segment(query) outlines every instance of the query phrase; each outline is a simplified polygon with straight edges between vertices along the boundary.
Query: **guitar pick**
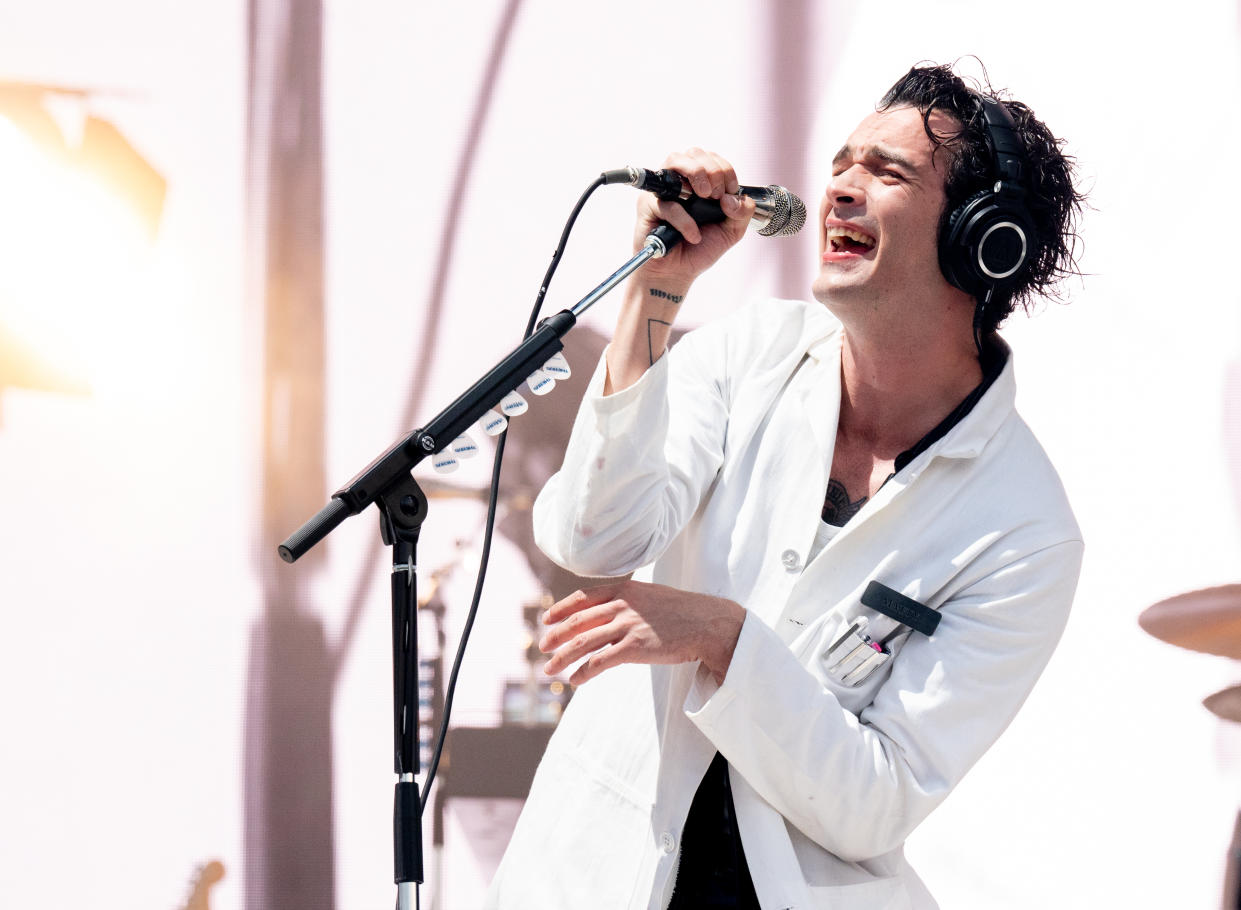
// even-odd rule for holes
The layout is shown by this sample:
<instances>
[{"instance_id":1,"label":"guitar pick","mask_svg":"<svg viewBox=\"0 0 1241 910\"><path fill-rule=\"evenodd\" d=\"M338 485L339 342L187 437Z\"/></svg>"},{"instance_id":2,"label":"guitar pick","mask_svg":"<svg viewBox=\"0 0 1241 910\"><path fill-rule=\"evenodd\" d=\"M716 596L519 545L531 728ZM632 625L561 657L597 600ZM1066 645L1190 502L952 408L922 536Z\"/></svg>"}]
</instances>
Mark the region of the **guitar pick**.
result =
<instances>
[{"instance_id":1,"label":"guitar pick","mask_svg":"<svg viewBox=\"0 0 1241 910\"><path fill-rule=\"evenodd\" d=\"M454 472L459 467L459 461L449 448L433 455L433 467L438 473L447 474Z\"/></svg>"},{"instance_id":2,"label":"guitar pick","mask_svg":"<svg viewBox=\"0 0 1241 910\"><path fill-rule=\"evenodd\" d=\"M526 382L532 393L537 396L542 396L551 392L555 386L555 380L549 375L542 370L536 370L527 378Z\"/></svg>"},{"instance_id":3,"label":"guitar pick","mask_svg":"<svg viewBox=\"0 0 1241 910\"><path fill-rule=\"evenodd\" d=\"M480 428L487 436L496 436L503 432L507 426L507 419L502 415L493 409L488 409L478 423Z\"/></svg>"},{"instance_id":4,"label":"guitar pick","mask_svg":"<svg viewBox=\"0 0 1241 910\"><path fill-rule=\"evenodd\" d=\"M542 370L557 380L565 380L571 377L571 372L569 364L562 352L557 352L543 365Z\"/></svg>"},{"instance_id":5,"label":"guitar pick","mask_svg":"<svg viewBox=\"0 0 1241 910\"><path fill-rule=\"evenodd\" d=\"M462 434L455 439L450 448L453 453L462 459L471 458L478 454L478 446L468 434Z\"/></svg>"},{"instance_id":6,"label":"guitar pick","mask_svg":"<svg viewBox=\"0 0 1241 910\"><path fill-rule=\"evenodd\" d=\"M500 405L501 412L508 417L518 416L525 413L529 407L526 399L517 392L515 391L509 393L501 400Z\"/></svg>"}]
</instances>

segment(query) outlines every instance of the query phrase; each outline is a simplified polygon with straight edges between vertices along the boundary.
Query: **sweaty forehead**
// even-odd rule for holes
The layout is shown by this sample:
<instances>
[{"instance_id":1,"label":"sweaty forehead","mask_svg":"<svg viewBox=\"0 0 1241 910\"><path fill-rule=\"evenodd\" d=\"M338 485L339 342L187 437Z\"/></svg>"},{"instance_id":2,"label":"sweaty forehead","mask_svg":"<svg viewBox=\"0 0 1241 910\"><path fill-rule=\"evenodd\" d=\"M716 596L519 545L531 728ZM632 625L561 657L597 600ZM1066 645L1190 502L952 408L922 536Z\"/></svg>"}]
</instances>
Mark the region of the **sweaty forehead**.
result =
<instances>
[{"instance_id":1,"label":"sweaty forehead","mask_svg":"<svg viewBox=\"0 0 1241 910\"><path fill-rule=\"evenodd\" d=\"M873 159L900 165L916 170L938 170L935 147L925 130L921 113L916 108L901 106L873 113L867 116L851 134L833 160L834 165L849 160ZM932 111L930 125L937 134L950 135L960 127L955 119L938 111Z\"/></svg>"}]
</instances>

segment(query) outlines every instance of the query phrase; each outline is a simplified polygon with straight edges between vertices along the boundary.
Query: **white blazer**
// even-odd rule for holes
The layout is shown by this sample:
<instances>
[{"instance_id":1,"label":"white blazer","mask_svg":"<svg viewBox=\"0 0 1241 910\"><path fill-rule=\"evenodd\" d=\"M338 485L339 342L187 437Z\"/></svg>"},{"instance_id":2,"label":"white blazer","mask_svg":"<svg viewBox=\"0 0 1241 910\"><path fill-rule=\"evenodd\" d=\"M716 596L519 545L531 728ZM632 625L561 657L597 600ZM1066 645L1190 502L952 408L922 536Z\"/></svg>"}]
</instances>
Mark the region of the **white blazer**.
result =
<instances>
[{"instance_id":1,"label":"white blazer","mask_svg":"<svg viewBox=\"0 0 1241 910\"><path fill-rule=\"evenodd\" d=\"M734 599L749 611L723 685L695 664L615 667L577 690L547 750L485 906L504 909L665 908L673 890L681 830L698 784L717 749L728 759L737 818L754 886L764 910L930 908L936 905L902 855L902 843L1009 724L1043 669L1065 625L1080 566L1083 543L1057 475L1014 406L1013 358L969 415L891 479L813 559L808 559L829 477L840 401L840 325L818 304L767 300L689 334L633 387L604 398L602 362L583 401L563 465L536 500L534 519L538 544L557 563L583 575L621 575L641 568L636 577ZM844 678L828 650L862 616L876 641L896 631L888 660L859 682ZM860 602L871 579L941 612L933 635L911 632Z\"/></svg>"}]
</instances>

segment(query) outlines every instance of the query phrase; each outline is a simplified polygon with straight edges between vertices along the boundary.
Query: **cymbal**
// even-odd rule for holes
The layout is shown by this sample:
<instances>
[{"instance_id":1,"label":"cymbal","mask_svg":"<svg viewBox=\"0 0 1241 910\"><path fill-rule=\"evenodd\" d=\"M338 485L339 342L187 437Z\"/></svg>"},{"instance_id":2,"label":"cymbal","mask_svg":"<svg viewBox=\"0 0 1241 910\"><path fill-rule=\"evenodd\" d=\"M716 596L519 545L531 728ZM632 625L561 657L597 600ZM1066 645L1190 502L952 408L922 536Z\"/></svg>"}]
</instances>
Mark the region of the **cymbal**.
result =
<instances>
[{"instance_id":1,"label":"cymbal","mask_svg":"<svg viewBox=\"0 0 1241 910\"><path fill-rule=\"evenodd\" d=\"M1241 660L1241 584L1231 584L1185 593L1156 603L1141 613L1138 622L1146 632L1163 641L1192 650Z\"/></svg>"},{"instance_id":2,"label":"cymbal","mask_svg":"<svg viewBox=\"0 0 1241 910\"><path fill-rule=\"evenodd\" d=\"M1207 697L1203 701L1203 705L1220 718L1236 722L1241 722L1241 685L1235 685L1224 689Z\"/></svg>"}]
</instances>

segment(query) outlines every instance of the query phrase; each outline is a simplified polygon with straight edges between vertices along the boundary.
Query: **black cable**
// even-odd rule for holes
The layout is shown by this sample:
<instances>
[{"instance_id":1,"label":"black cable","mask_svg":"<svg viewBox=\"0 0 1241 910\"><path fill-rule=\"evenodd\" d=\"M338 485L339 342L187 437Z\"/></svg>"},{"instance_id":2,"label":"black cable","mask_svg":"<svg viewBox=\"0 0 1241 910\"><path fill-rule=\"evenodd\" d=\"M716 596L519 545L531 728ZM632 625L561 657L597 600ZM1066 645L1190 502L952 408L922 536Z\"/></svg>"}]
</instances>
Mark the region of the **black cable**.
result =
<instances>
[{"instance_id":1,"label":"black cable","mask_svg":"<svg viewBox=\"0 0 1241 910\"><path fill-rule=\"evenodd\" d=\"M420 813L425 810L444 747L458 675L479 606L488 564L497 507L500 476L507 433L507 429L498 436L493 466L483 544L473 597L445 691L444 707L435 747L421 795ZM522 341L528 339L534 332L544 299L565 249L570 234L580 212L589 198L605 182L602 174L581 195L567 220L539 290Z\"/></svg>"},{"instance_id":2,"label":"black cable","mask_svg":"<svg viewBox=\"0 0 1241 910\"><path fill-rule=\"evenodd\" d=\"M977 301L974 313L973 324L973 336L980 360L984 357L983 338L983 317L985 308L990 304L995 289L993 285L987 289L985 297L981 300Z\"/></svg>"}]
</instances>

